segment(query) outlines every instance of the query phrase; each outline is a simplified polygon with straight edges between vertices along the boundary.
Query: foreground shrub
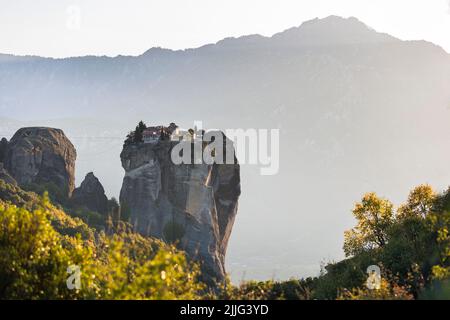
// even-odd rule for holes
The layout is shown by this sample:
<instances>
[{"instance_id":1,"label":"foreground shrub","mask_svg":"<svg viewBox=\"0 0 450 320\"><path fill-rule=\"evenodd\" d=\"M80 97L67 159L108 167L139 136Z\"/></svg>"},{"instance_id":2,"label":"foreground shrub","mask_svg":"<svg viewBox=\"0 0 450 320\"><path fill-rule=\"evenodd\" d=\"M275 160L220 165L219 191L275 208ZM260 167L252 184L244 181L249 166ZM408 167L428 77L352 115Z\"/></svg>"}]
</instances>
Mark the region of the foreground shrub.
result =
<instances>
[{"instance_id":1,"label":"foreground shrub","mask_svg":"<svg viewBox=\"0 0 450 320\"><path fill-rule=\"evenodd\" d=\"M31 210L0 202L0 299L198 299L203 286L197 279L199 275L198 266L188 262L184 254L172 247L127 231L108 236L104 233L97 233L78 220L74 220L50 204L48 197L44 196L38 208ZM69 290L67 283L69 277L68 266L79 266L81 288ZM55 226L60 230L84 230L84 234L67 232L58 232Z\"/></svg>"}]
</instances>

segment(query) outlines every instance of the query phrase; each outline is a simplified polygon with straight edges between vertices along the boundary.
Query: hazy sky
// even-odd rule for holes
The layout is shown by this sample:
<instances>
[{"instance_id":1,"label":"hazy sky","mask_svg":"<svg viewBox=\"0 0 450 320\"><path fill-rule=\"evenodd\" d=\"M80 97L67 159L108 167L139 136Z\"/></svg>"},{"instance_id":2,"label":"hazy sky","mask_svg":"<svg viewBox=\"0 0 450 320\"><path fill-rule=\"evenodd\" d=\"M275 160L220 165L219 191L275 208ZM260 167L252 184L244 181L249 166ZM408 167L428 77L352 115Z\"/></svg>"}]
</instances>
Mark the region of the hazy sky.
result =
<instances>
[{"instance_id":1,"label":"hazy sky","mask_svg":"<svg viewBox=\"0 0 450 320\"><path fill-rule=\"evenodd\" d=\"M207 43L215 42L225 37L257 33L268 36L316 17L325 17L329 15L354 16L379 31L386 32L402 39L424 39L440 45L450 52L450 0L192 0L27 0L0 0L0 53L31 54L56 57L75 56L90 54L115 56L119 54L138 55L151 47L158 46L174 49L197 47Z\"/></svg>"}]
</instances>

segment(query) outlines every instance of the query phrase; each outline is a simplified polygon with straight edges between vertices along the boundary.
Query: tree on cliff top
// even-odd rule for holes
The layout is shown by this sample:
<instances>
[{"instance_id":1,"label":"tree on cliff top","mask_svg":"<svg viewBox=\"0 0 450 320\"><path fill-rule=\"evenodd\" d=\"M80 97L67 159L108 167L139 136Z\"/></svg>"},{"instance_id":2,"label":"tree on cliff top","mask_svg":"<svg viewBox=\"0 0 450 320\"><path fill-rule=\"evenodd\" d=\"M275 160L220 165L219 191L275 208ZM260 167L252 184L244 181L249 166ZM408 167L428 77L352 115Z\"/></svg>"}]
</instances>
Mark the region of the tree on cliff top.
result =
<instances>
[{"instance_id":1,"label":"tree on cliff top","mask_svg":"<svg viewBox=\"0 0 450 320\"><path fill-rule=\"evenodd\" d=\"M143 133L146 128L147 130L147 128L146 124L142 121L140 121L136 128L134 135L134 142L137 143L143 142Z\"/></svg>"}]
</instances>

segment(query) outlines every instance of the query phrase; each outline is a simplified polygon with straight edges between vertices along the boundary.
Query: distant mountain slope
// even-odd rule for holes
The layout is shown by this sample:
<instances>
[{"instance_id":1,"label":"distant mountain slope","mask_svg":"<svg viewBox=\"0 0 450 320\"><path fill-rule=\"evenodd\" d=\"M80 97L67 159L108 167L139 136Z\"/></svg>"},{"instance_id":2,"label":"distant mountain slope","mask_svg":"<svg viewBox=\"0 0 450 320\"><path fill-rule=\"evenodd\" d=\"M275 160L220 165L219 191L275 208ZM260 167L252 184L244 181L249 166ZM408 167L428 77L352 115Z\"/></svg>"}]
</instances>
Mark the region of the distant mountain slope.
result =
<instances>
[{"instance_id":1,"label":"distant mountain slope","mask_svg":"<svg viewBox=\"0 0 450 320\"><path fill-rule=\"evenodd\" d=\"M290 100L296 99L303 92L297 92L298 85L309 91L302 83L314 81L317 75L324 73L320 81L337 81L334 68L348 68L348 76L365 75L375 69L379 72L388 71L397 74L407 69L411 72L424 68L428 68L430 74L445 63L448 69L450 64L448 55L441 49L430 44L417 42L402 42L390 36L375 32L354 18L346 19L333 16L322 20L318 19L303 23L300 27L289 29L270 38L255 36L225 39L216 44L180 51L154 48L137 57L118 56L114 58L89 56L77 58L57 59L5 56L0 57L0 111L2 116L33 119L40 118L44 119L53 114L60 116L103 115L106 111L119 116L124 109L142 114L150 110L158 114L164 109L177 108L181 105L188 107L196 114L204 116L206 110L239 109L245 105L251 118L255 108L273 109L274 94ZM267 102L259 106L261 100ZM221 99L225 93L227 98Z\"/></svg>"},{"instance_id":2,"label":"distant mountain slope","mask_svg":"<svg viewBox=\"0 0 450 320\"><path fill-rule=\"evenodd\" d=\"M60 59L0 56L0 116L63 128L79 150L79 178L94 169L109 192L117 196L123 172L120 167L119 155L123 136L142 118L150 123L168 123L172 121L191 127L194 120L204 120L204 127L229 128L281 128L281 174L271 177L260 177L256 168L242 165L242 195L239 214L229 248L228 269L236 272L233 276L239 279L244 269L250 278L284 277L313 272L324 257L340 259L343 230L353 225L349 212L354 201L367 191L382 191L394 201L403 199L412 185L427 182L443 189L450 180L448 142L450 138L450 55L436 45L423 41L402 41L389 35L378 33L354 18L331 17L313 20L270 37L254 35L227 39L198 48L179 51L154 48L137 57L87 57Z\"/></svg>"}]
</instances>

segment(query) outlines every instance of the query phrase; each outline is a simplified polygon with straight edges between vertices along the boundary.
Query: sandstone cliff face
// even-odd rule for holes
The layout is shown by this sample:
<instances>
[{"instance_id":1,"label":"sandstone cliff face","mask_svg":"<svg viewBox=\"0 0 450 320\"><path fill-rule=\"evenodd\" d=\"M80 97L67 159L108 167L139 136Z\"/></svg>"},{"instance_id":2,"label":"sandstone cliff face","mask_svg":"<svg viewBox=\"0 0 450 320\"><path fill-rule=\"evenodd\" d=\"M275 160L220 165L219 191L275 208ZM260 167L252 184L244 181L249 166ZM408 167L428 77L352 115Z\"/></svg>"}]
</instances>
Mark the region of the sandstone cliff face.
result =
<instances>
[{"instance_id":1,"label":"sandstone cliff face","mask_svg":"<svg viewBox=\"0 0 450 320\"><path fill-rule=\"evenodd\" d=\"M17 131L7 146L4 158L4 165L6 169L17 182L21 185L26 185L31 183L42 184L52 183L62 190L65 195L70 196L74 188L74 178L76 154L75 148L65 135L63 131L59 129L40 127L34 127L30 128L23 128Z\"/></svg>"},{"instance_id":2,"label":"sandstone cliff face","mask_svg":"<svg viewBox=\"0 0 450 320\"><path fill-rule=\"evenodd\" d=\"M170 141L160 141L156 144L134 144L125 146L121 154L122 165L125 170L125 175L120 196L122 211L127 211L130 217L130 221L139 233L159 238L169 242L176 242L180 248L186 251L189 256L201 262L203 271L206 279L213 279L222 280L225 275L225 256L229 239L238 207L238 199L240 195L240 169L236 159L235 164L203 164L189 165L185 164L177 165L173 164L170 157L171 149L178 143Z\"/></svg>"},{"instance_id":3,"label":"sandstone cliff face","mask_svg":"<svg viewBox=\"0 0 450 320\"><path fill-rule=\"evenodd\" d=\"M72 196L71 200L71 204L76 207L84 207L90 210L103 214L107 214L108 200L105 194L105 191L102 185L98 179L91 171L86 176L84 180L79 187L74 190Z\"/></svg>"}]
</instances>

